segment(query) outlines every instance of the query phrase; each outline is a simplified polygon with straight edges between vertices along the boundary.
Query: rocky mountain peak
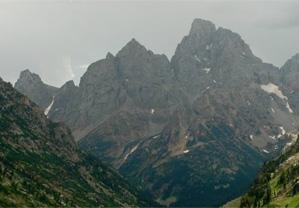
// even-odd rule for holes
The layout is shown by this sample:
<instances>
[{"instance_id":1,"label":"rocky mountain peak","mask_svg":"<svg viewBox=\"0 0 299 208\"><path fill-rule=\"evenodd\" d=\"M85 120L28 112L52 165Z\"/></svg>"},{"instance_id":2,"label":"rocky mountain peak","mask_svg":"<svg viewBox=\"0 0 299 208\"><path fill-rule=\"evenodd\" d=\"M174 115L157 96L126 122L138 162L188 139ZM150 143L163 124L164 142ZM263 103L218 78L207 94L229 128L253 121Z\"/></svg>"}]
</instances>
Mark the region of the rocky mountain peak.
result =
<instances>
[{"instance_id":1,"label":"rocky mountain peak","mask_svg":"<svg viewBox=\"0 0 299 208\"><path fill-rule=\"evenodd\" d=\"M113 59L114 57L112 53L108 52L106 56L106 59Z\"/></svg>"},{"instance_id":2,"label":"rocky mountain peak","mask_svg":"<svg viewBox=\"0 0 299 208\"><path fill-rule=\"evenodd\" d=\"M282 76L281 82L285 85L291 90L295 90L293 89L298 87L296 87L299 81L299 73L298 75L299 69L299 53L298 53L288 60L286 62L281 68L280 72Z\"/></svg>"},{"instance_id":3,"label":"rocky mountain peak","mask_svg":"<svg viewBox=\"0 0 299 208\"><path fill-rule=\"evenodd\" d=\"M299 70L299 53L296 54L288 60L287 61L282 68L285 68L286 67L293 70Z\"/></svg>"},{"instance_id":4,"label":"rocky mountain peak","mask_svg":"<svg viewBox=\"0 0 299 208\"><path fill-rule=\"evenodd\" d=\"M192 24L191 27L189 34L190 36L194 35L200 38L204 36L208 35L216 31L216 28L214 24L210 21L201 19L195 19Z\"/></svg>"},{"instance_id":5,"label":"rocky mountain peak","mask_svg":"<svg viewBox=\"0 0 299 208\"><path fill-rule=\"evenodd\" d=\"M44 84L39 75L35 74L36 73L31 73L29 69L23 70L20 74L19 78L15 84L15 89L16 89L23 94L27 95L32 101L38 104L44 109L50 104L53 96L57 88Z\"/></svg>"},{"instance_id":6,"label":"rocky mountain peak","mask_svg":"<svg viewBox=\"0 0 299 208\"><path fill-rule=\"evenodd\" d=\"M142 45L134 38L130 41L118 52L117 57L129 57L136 58L141 55L144 55L148 53L147 49Z\"/></svg>"},{"instance_id":7,"label":"rocky mountain peak","mask_svg":"<svg viewBox=\"0 0 299 208\"><path fill-rule=\"evenodd\" d=\"M41 82L42 82L40 76L34 73L33 73L28 69L21 71L20 76L16 83L16 84L20 84L20 82L28 84L37 84Z\"/></svg>"}]
</instances>

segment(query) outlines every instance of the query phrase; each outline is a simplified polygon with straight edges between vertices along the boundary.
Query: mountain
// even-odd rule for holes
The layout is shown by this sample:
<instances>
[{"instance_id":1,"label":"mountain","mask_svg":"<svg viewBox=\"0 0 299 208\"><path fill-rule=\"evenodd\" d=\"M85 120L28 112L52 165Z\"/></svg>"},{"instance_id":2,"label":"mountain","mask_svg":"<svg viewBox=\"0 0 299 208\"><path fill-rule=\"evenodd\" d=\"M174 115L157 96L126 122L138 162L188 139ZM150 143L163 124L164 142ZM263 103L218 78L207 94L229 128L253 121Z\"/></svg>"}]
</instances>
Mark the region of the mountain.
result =
<instances>
[{"instance_id":1,"label":"mountain","mask_svg":"<svg viewBox=\"0 0 299 208\"><path fill-rule=\"evenodd\" d=\"M266 63L254 55L249 47L238 34L227 29L217 28L212 22L200 19L195 19L188 34L179 44L170 62L165 55L155 54L133 39L114 56L108 52L106 58L90 65L82 77L78 88L71 80L58 89L48 115L53 121L63 121L69 125L81 149L114 166L129 180L135 185L145 190L161 204L172 206L218 206L238 196L247 189L265 160L277 154L290 139L284 135L298 125L298 107L295 101L299 96L291 92L289 87L282 82L285 75L285 84L288 78L283 70Z\"/></svg>"},{"instance_id":2,"label":"mountain","mask_svg":"<svg viewBox=\"0 0 299 208\"><path fill-rule=\"evenodd\" d=\"M246 194L242 197L240 207L297 207L299 204L299 185L298 181L299 173L298 159L299 149L299 142L297 134L292 133L294 134L290 134L296 141L294 145L290 147L290 149L281 155L271 160L266 162L263 166L260 172L252 184L250 188Z\"/></svg>"},{"instance_id":3,"label":"mountain","mask_svg":"<svg viewBox=\"0 0 299 208\"><path fill-rule=\"evenodd\" d=\"M103 164L93 157L79 150L68 127L61 123L53 123L46 117L39 107L17 91L8 83L6 83L0 79L0 98L1 102L0 115L0 207L35 206L70 206L74 207L81 206L95 206L116 207L123 206L127 207L154 206L154 204L146 200L119 175L110 168Z\"/></svg>"},{"instance_id":4,"label":"mountain","mask_svg":"<svg viewBox=\"0 0 299 208\"><path fill-rule=\"evenodd\" d=\"M29 96L31 100L39 105L42 109L46 109L50 104L52 101L54 95L58 88L44 84L38 74L32 73L27 69L27 70L22 71L19 78L15 84L15 89L16 89L23 94Z\"/></svg>"}]
</instances>

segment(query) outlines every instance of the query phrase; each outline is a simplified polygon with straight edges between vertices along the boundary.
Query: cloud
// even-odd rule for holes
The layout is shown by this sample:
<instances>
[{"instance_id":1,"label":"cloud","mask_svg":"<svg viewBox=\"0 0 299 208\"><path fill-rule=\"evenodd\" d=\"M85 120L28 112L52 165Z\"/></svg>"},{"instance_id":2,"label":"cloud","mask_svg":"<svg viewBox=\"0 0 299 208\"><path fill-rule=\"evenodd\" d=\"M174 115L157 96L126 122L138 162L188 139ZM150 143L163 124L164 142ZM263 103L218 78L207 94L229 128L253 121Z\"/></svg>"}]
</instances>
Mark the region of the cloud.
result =
<instances>
[{"instance_id":1,"label":"cloud","mask_svg":"<svg viewBox=\"0 0 299 208\"><path fill-rule=\"evenodd\" d=\"M74 66L74 68L85 69L87 69L90 64L82 64L84 65L80 65Z\"/></svg>"},{"instance_id":2,"label":"cloud","mask_svg":"<svg viewBox=\"0 0 299 208\"><path fill-rule=\"evenodd\" d=\"M224 27L240 34L245 41L250 45L254 53L265 61L281 66L286 60L298 52L299 44L299 1L279 1L263 0L248 1L244 0L178 1L167 1L88 1L59 1L51 2L33 1L19 2L0 1L0 55L2 59L0 63L0 75L4 80L15 81L21 70L29 69L40 75L44 82L56 86L60 86L71 79L78 83L82 75L88 67L88 63L92 63L105 57L108 51L115 54L130 40L134 37L143 45L155 53L166 54L170 60L177 45L188 32L194 18L201 18L210 20L215 23L217 27Z\"/></svg>"},{"instance_id":3,"label":"cloud","mask_svg":"<svg viewBox=\"0 0 299 208\"><path fill-rule=\"evenodd\" d=\"M71 58L69 56L65 56L64 58L63 56L63 65L66 72L66 76L65 76L67 80L73 80L75 76L74 71L73 73L71 62Z\"/></svg>"}]
</instances>

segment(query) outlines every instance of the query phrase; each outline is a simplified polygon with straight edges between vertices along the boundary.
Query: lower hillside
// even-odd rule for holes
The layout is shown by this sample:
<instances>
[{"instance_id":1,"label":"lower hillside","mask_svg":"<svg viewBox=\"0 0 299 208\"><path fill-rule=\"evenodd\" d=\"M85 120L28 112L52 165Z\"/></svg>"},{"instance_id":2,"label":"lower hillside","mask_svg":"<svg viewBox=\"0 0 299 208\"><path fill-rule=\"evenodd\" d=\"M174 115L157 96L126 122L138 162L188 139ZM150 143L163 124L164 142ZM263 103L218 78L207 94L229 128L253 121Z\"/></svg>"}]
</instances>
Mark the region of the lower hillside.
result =
<instances>
[{"instance_id":1,"label":"lower hillside","mask_svg":"<svg viewBox=\"0 0 299 208\"><path fill-rule=\"evenodd\" d=\"M299 140L297 139L296 143L286 152L280 156L275 159L266 162L261 171L257 177L254 181L246 195L242 196L240 207L298 207L299 205Z\"/></svg>"},{"instance_id":2,"label":"lower hillside","mask_svg":"<svg viewBox=\"0 0 299 208\"><path fill-rule=\"evenodd\" d=\"M65 125L54 123L47 119L39 108L26 97L14 90L11 84L3 82L0 77L0 187L0 207L12 207L27 206L31 207L50 206L83 206L128 207L153 206L156 205L146 200L119 175L111 169L92 157L78 150L70 131Z\"/></svg>"}]
</instances>

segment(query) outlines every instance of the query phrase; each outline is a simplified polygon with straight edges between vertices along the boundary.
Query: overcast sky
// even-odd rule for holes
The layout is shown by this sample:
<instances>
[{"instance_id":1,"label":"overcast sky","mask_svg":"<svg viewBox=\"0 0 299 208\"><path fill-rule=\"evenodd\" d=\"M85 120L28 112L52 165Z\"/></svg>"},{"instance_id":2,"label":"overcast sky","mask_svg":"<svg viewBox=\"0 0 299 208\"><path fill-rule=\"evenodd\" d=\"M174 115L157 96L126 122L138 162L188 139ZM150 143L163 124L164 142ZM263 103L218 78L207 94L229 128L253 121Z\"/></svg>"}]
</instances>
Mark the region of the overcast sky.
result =
<instances>
[{"instance_id":1,"label":"overcast sky","mask_svg":"<svg viewBox=\"0 0 299 208\"><path fill-rule=\"evenodd\" d=\"M193 19L198 18L210 20L215 23L217 27L224 27L240 34L245 42L249 44L254 53L264 61L281 67L286 60L299 52L299 1L189 1L87 1L13 1L0 1L0 76L6 81L15 82L22 70L29 69L33 72L39 74L44 82L58 87L73 78L77 84L89 64L105 57L108 51L115 54L128 42L133 38L155 53L166 54L170 60L177 45L189 31Z\"/></svg>"}]
</instances>

